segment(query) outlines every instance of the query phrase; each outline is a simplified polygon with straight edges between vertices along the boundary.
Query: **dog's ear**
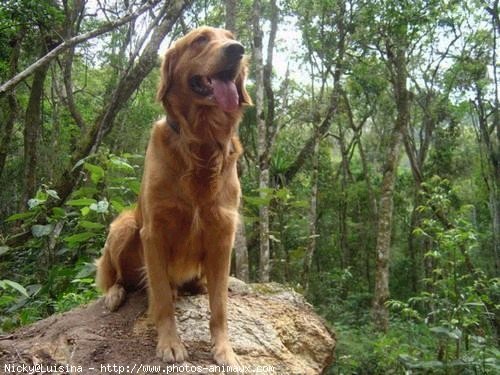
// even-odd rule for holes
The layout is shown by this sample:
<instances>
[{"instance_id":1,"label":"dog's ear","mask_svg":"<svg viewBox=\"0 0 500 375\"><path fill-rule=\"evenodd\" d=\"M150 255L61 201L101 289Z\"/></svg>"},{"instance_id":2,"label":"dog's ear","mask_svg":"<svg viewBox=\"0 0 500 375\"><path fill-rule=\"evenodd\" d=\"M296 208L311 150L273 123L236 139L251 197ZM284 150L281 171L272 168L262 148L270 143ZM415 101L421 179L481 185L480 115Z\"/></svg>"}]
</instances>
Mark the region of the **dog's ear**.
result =
<instances>
[{"instance_id":1,"label":"dog's ear","mask_svg":"<svg viewBox=\"0 0 500 375\"><path fill-rule=\"evenodd\" d=\"M159 102L165 104L168 92L172 84L174 68L177 61L177 55L175 49L175 47L171 47L166 53L163 59L161 66L161 77L156 97Z\"/></svg>"},{"instance_id":2,"label":"dog's ear","mask_svg":"<svg viewBox=\"0 0 500 375\"><path fill-rule=\"evenodd\" d=\"M240 104L245 105L253 105L252 99L246 89L245 84L245 80L247 75L247 71L248 71L247 67L245 66L242 74L239 75L236 80L236 84L240 99Z\"/></svg>"}]
</instances>

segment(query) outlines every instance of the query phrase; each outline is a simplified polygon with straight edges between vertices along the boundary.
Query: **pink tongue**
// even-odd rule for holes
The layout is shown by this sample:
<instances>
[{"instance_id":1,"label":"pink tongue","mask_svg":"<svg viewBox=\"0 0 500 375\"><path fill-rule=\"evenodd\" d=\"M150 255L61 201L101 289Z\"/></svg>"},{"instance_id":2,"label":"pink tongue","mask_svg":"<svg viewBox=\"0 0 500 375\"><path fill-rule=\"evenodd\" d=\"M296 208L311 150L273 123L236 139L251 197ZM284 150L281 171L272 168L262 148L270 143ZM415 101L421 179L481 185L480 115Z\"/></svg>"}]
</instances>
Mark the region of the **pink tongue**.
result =
<instances>
[{"instance_id":1,"label":"pink tongue","mask_svg":"<svg viewBox=\"0 0 500 375\"><path fill-rule=\"evenodd\" d=\"M230 81L223 81L216 79L212 79L213 91L217 102L223 111L228 112L232 112L238 109L239 105L239 98L236 86L234 82Z\"/></svg>"}]
</instances>

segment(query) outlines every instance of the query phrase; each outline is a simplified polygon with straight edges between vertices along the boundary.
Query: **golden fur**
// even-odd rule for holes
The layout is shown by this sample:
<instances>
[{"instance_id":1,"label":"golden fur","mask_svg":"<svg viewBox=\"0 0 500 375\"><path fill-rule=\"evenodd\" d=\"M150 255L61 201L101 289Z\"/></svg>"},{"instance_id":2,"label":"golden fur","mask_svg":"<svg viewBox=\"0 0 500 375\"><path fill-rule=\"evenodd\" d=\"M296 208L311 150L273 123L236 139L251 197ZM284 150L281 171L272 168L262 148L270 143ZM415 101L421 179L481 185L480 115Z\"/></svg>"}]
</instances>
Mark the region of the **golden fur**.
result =
<instances>
[{"instance_id":1,"label":"golden fur","mask_svg":"<svg viewBox=\"0 0 500 375\"><path fill-rule=\"evenodd\" d=\"M158 332L157 355L169 362L181 362L187 358L187 353L176 331L174 312L174 304L177 290L186 284L198 288L198 281L206 278L211 312L210 327L212 338L214 359L219 364L235 366L240 362L230 346L227 329L227 293L231 251L238 219L238 208L240 197L240 186L236 169L236 162L242 151L236 132L245 106L252 102L244 86L247 67L242 55L243 47L233 39L232 34L226 30L204 27L196 29L177 41L166 53L162 65L158 97L167 112L167 118L154 124L145 159L145 166L137 208L120 214L111 225L102 256L98 261L97 284L106 294L105 303L110 310L116 310L125 299L126 291L139 286L145 268L149 297L149 313L156 325ZM215 94L215 77L222 80L227 92L237 92L237 106L219 105L236 96L227 94L220 99Z\"/></svg>"}]
</instances>

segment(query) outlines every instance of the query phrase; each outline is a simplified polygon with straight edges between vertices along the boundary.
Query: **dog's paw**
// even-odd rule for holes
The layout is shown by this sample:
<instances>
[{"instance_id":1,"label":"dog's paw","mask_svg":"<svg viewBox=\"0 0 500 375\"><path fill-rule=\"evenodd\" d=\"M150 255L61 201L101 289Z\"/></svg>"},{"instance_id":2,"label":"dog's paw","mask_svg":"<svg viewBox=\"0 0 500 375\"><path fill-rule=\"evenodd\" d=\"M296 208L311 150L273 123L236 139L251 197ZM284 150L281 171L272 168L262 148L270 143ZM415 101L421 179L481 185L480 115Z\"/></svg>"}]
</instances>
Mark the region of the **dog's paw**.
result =
<instances>
[{"instance_id":1,"label":"dog's paw","mask_svg":"<svg viewBox=\"0 0 500 375\"><path fill-rule=\"evenodd\" d=\"M117 310L125 300L126 292L123 286L119 284L114 284L107 292L105 298L105 304L108 309L108 310L113 311Z\"/></svg>"},{"instance_id":2,"label":"dog's paw","mask_svg":"<svg viewBox=\"0 0 500 375\"><path fill-rule=\"evenodd\" d=\"M224 344L222 345L214 346L212 350L214 360L219 366L223 366L226 374L239 374L243 373L240 370L242 365L238 357L234 352L232 348L229 344Z\"/></svg>"},{"instance_id":3,"label":"dog's paw","mask_svg":"<svg viewBox=\"0 0 500 375\"><path fill-rule=\"evenodd\" d=\"M184 361L188 359L188 355L187 351L181 341L177 336L173 338L168 338L160 339L159 344L158 342L156 353L159 358L169 363L179 363Z\"/></svg>"}]
</instances>

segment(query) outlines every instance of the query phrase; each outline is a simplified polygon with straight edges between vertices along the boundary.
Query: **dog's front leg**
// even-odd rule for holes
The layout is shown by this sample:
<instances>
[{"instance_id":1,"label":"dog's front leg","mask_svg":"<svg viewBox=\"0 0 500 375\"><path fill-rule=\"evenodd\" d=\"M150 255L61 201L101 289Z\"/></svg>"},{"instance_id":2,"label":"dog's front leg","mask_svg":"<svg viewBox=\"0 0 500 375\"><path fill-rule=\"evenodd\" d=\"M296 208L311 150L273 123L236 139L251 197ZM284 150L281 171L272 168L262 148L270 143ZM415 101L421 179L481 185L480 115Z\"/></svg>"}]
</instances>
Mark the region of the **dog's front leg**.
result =
<instances>
[{"instance_id":1,"label":"dog's front leg","mask_svg":"<svg viewBox=\"0 0 500 375\"><path fill-rule=\"evenodd\" d=\"M168 279L165 247L167 242L164 234L166 225L164 223L155 227L144 227L140 232L144 250L145 262L148 280L149 304L149 313L156 325L158 334L157 356L170 363L177 362L181 362L187 359L187 352L178 335L176 330L174 302L173 293Z\"/></svg>"},{"instance_id":2,"label":"dog's front leg","mask_svg":"<svg viewBox=\"0 0 500 375\"><path fill-rule=\"evenodd\" d=\"M220 237L212 240L210 248L209 246L205 262L205 271L207 279L207 284L209 296L209 301L211 313L210 326L213 348L212 350L215 362L220 365L235 367L241 366L239 359L234 352L230 343L228 334L227 315L228 281L230 262L230 258L233 241L233 236L231 235L224 239Z\"/></svg>"}]
</instances>

